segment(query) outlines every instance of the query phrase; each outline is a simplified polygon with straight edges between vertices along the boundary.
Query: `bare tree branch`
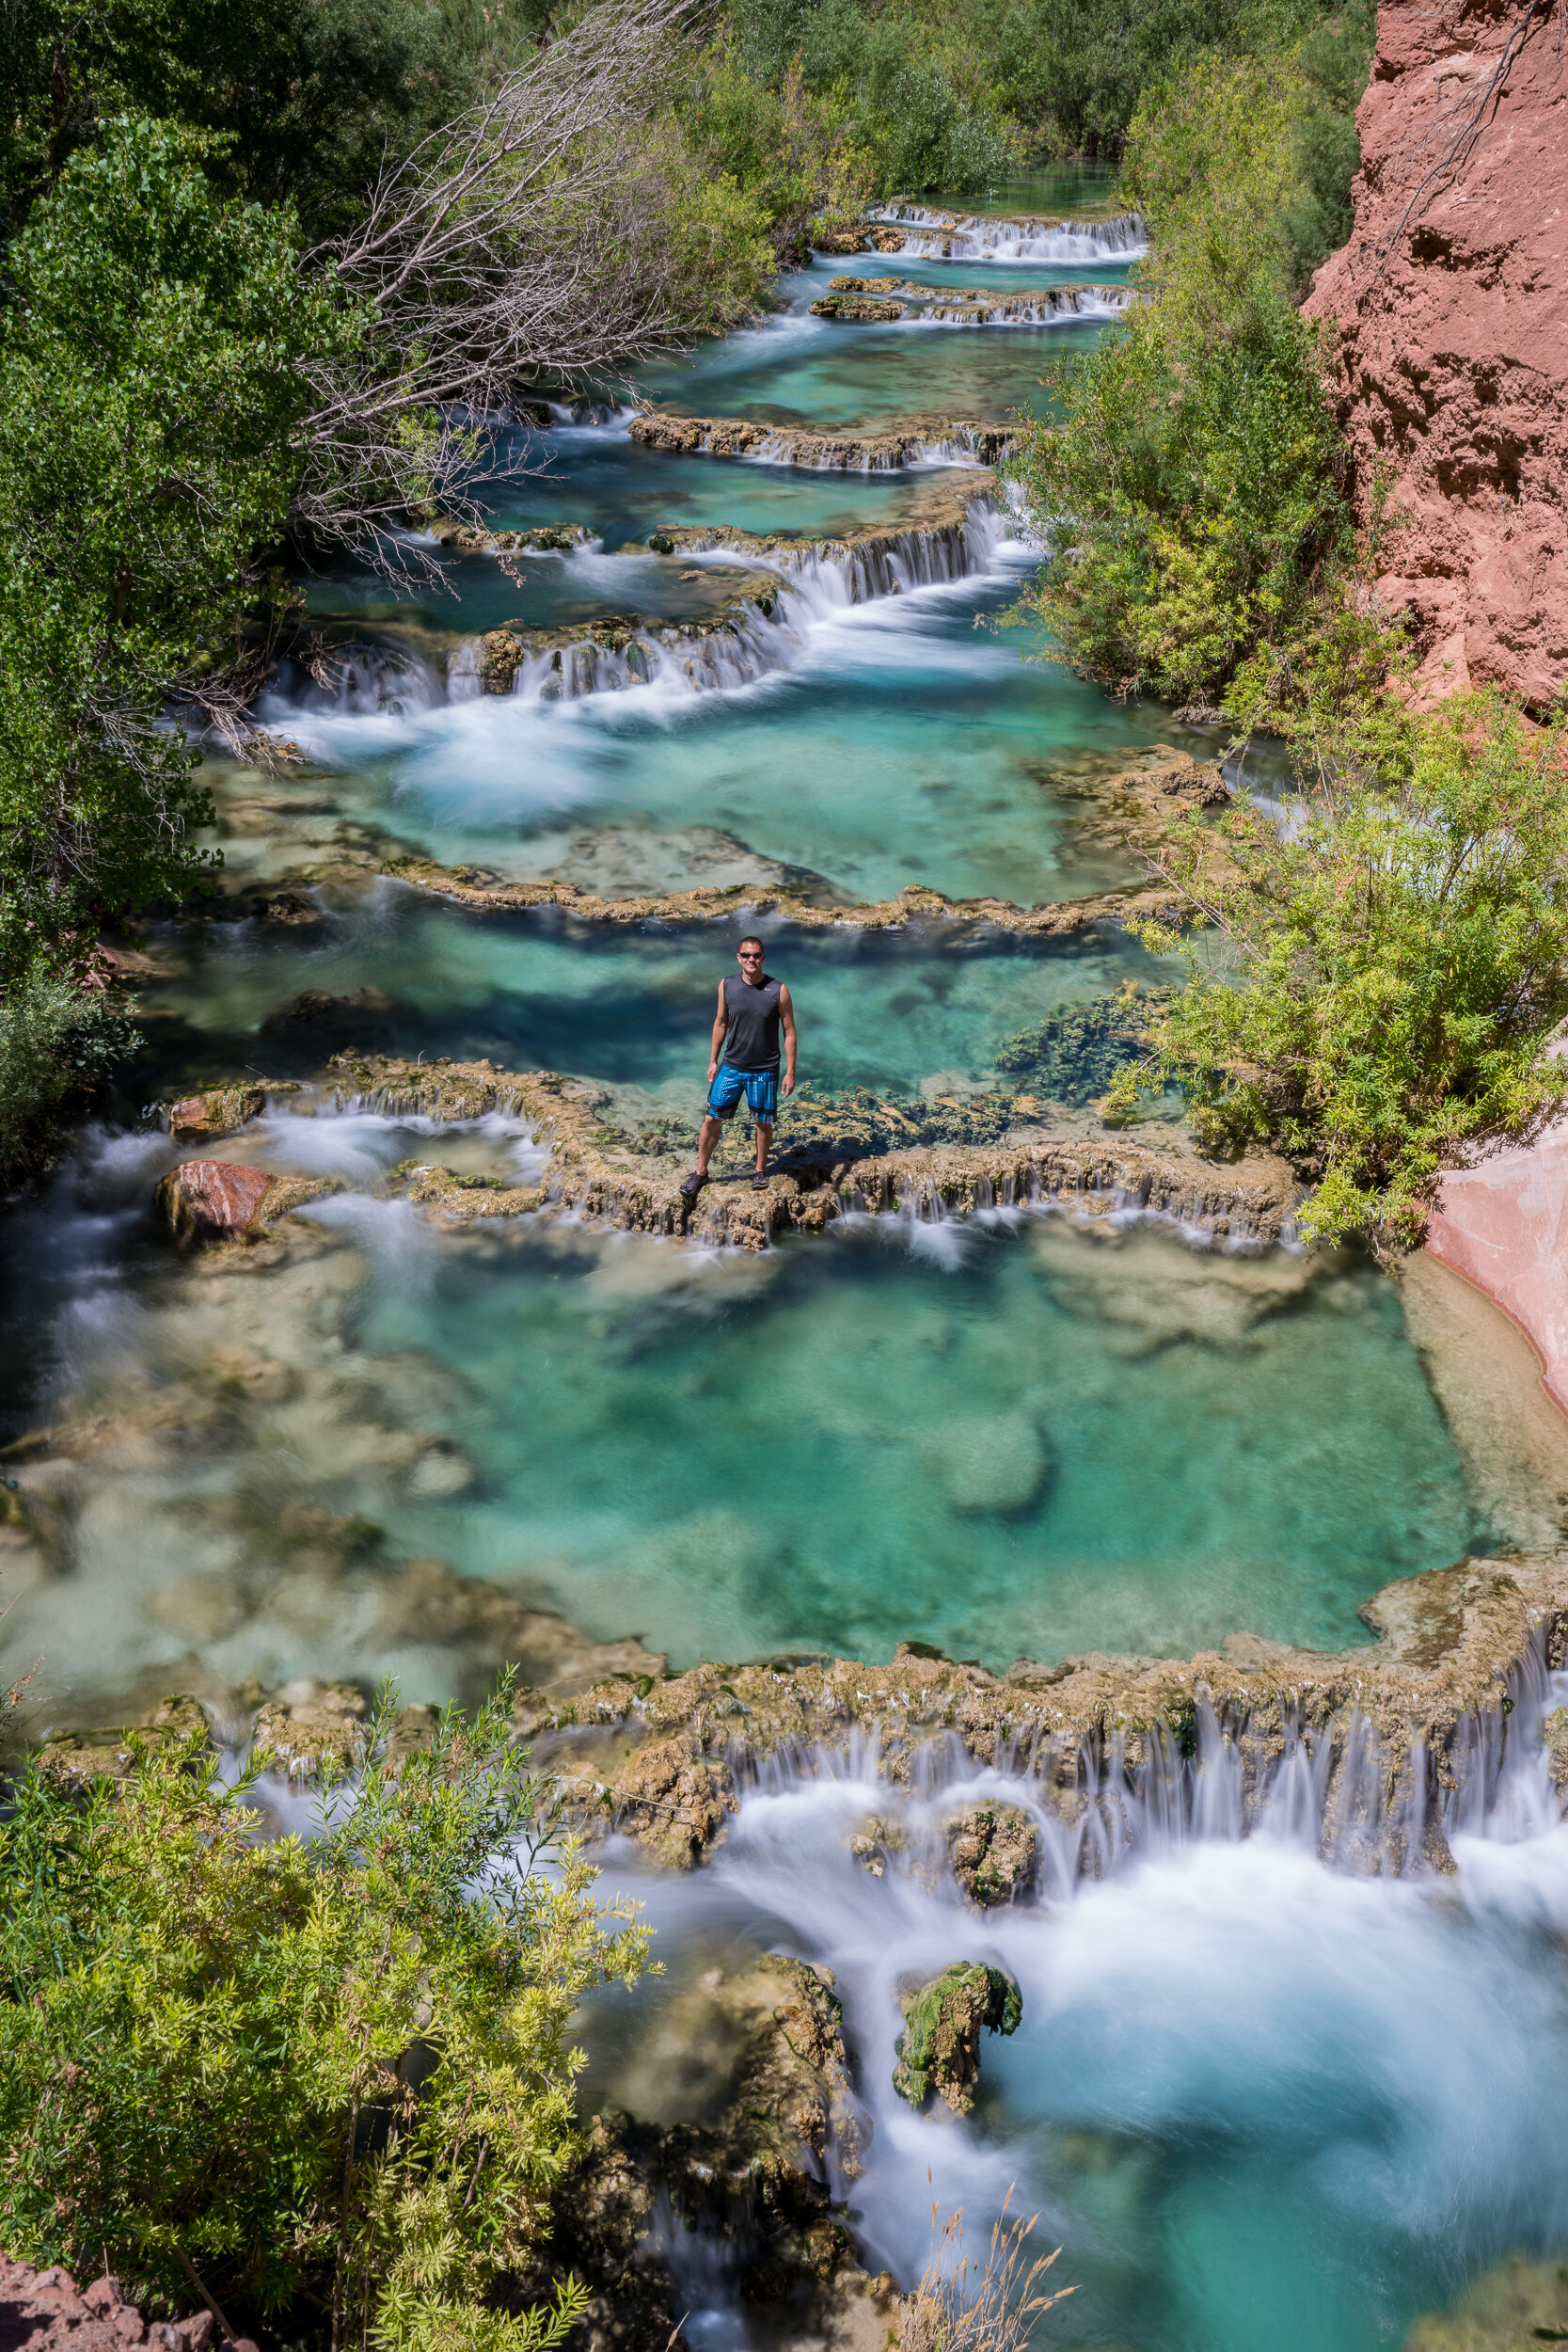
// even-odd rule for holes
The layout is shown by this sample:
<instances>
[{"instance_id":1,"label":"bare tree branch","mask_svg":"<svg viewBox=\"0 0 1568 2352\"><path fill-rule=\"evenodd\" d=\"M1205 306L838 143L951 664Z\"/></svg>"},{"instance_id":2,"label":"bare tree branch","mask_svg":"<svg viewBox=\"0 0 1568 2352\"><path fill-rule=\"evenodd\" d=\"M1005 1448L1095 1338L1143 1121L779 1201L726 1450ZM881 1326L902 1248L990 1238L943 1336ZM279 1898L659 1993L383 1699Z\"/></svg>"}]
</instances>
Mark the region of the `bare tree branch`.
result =
<instances>
[{"instance_id":1,"label":"bare tree branch","mask_svg":"<svg viewBox=\"0 0 1568 2352\"><path fill-rule=\"evenodd\" d=\"M663 103L709 0L603 0L579 24L381 175L356 228L307 256L307 266L330 267L369 321L363 342L349 357L311 364L317 405L303 426L304 473L295 505L295 526L319 543L350 547L395 578L430 572L436 560L399 531L413 505L436 502L466 519L477 519L476 481L497 476L501 429L540 381L569 390L618 374L684 339L686 326L671 231L669 188L650 152L644 126Z\"/></svg>"}]
</instances>

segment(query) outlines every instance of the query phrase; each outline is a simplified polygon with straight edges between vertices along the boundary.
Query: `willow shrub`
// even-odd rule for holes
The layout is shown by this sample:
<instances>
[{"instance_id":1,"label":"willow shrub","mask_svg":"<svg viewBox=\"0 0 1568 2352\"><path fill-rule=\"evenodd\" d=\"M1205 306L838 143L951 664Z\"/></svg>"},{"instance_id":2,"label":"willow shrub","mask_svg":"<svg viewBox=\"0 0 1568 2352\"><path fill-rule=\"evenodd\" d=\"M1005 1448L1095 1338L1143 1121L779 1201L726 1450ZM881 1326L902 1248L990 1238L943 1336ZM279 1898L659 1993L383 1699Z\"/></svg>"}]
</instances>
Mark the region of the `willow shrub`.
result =
<instances>
[{"instance_id":1,"label":"willow shrub","mask_svg":"<svg viewBox=\"0 0 1568 2352\"><path fill-rule=\"evenodd\" d=\"M1211 1148L1265 1142L1292 1155L1316 1184L1300 1219L1307 1235L1332 1241L1359 1230L1386 1250L1417 1243L1438 1175L1491 1141L1527 1139L1568 1103L1568 1066L1546 1049L1568 1012L1568 722L1535 728L1498 692L1466 694L1405 725L1402 761L1386 745L1384 772L1345 768L1322 779L1283 830L1272 812L1244 804L1228 818L1223 854L1196 821L1167 866L1207 925L1182 941L1145 925L1146 945L1185 958L1187 988L1152 1011L1153 1073L1128 1071L1117 1085L1129 1096L1151 1074L1185 1085L1199 1135Z\"/></svg>"},{"instance_id":2,"label":"willow shrub","mask_svg":"<svg viewBox=\"0 0 1568 2352\"><path fill-rule=\"evenodd\" d=\"M505 2279L544 2222L546 2201L574 2151L571 2016L589 1987L637 1973L647 1938L622 1910L594 1907L591 1872L568 1844L553 1849L546 1791L506 1743L505 1688L470 1724L449 1711L428 1750L388 1763L389 1693L383 1694L357 1781L325 1789L320 1836L258 1840L253 1770L229 1788L200 1737L138 1752L126 1782L71 1794L35 1769L16 1788L0 1851L0 2240L14 2256L95 2273L106 2265L157 2310L190 2310L198 2288L236 2325L264 2324L296 2341L369 2344L395 2352L546 2352L583 2308L570 2282L552 2308L507 2309Z\"/></svg>"},{"instance_id":3,"label":"willow shrub","mask_svg":"<svg viewBox=\"0 0 1568 2352\"><path fill-rule=\"evenodd\" d=\"M1113 692L1147 691L1188 707L1224 707L1234 674L1264 646L1286 648L1313 620L1338 568L1354 553L1340 434L1325 402L1319 334L1296 310L1302 220L1315 216L1301 136L1305 83L1291 63L1206 55L1145 102L1130 132L1123 184L1148 222L1153 249L1125 328L1052 372L1060 421L1037 423L1024 434L1010 469L1048 555L1026 607L1048 625L1066 660Z\"/></svg>"},{"instance_id":4,"label":"willow shrub","mask_svg":"<svg viewBox=\"0 0 1568 2352\"><path fill-rule=\"evenodd\" d=\"M139 1040L117 991L85 988L49 970L41 957L16 977L0 1002L0 1178L26 1161L29 1152L49 1129L52 1115L73 1091L100 1085Z\"/></svg>"}]
</instances>

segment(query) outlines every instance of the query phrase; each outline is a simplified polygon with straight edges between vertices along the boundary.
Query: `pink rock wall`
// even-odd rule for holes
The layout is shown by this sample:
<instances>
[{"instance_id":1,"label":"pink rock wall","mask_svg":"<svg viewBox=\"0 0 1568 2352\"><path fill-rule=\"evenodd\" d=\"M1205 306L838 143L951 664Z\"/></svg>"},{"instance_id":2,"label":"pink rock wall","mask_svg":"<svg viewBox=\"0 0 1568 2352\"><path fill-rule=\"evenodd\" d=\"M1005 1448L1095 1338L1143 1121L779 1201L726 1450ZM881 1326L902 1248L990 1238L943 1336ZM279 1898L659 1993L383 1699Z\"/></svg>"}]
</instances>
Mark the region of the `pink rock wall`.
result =
<instances>
[{"instance_id":1,"label":"pink rock wall","mask_svg":"<svg viewBox=\"0 0 1568 2352\"><path fill-rule=\"evenodd\" d=\"M1439 1206L1429 1219L1427 1248L1434 1257L1477 1285L1524 1330L1542 1359L1544 1388L1558 1406L1568 1414L1568 1122L1562 1122L1530 1147L1500 1152L1443 1179Z\"/></svg>"},{"instance_id":2,"label":"pink rock wall","mask_svg":"<svg viewBox=\"0 0 1568 2352\"><path fill-rule=\"evenodd\" d=\"M1427 696L1489 681L1505 683L1540 707L1568 686L1568 52L1560 0L1381 0L1371 79L1356 117L1363 155L1352 240L1319 271L1306 311L1338 323L1338 389L1364 513L1380 466L1393 477L1392 505L1409 516L1386 542L1382 594L1413 612Z\"/></svg>"}]
</instances>

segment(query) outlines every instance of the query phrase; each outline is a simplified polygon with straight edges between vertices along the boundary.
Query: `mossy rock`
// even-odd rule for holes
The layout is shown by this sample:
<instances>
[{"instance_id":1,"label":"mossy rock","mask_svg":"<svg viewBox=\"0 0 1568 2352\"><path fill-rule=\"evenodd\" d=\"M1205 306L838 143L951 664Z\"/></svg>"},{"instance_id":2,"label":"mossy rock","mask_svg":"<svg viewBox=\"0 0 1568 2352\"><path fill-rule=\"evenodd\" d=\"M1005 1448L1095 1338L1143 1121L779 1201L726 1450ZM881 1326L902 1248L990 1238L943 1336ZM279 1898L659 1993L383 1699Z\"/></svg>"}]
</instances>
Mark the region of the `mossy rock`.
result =
<instances>
[{"instance_id":1,"label":"mossy rock","mask_svg":"<svg viewBox=\"0 0 1568 2352\"><path fill-rule=\"evenodd\" d=\"M987 1803L951 1818L942 1825L950 1866L968 1897L982 1909L1007 1903L1033 1885L1038 1860L1037 1832L1033 1818L1020 1807Z\"/></svg>"},{"instance_id":2,"label":"mossy rock","mask_svg":"<svg viewBox=\"0 0 1568 2352\"><path fill-rule=\"evenodd\" d=\"M1001 1969L978 1963L952 1964L934 1979L911 1991L902 2001L906 2024L895 2046L895 2089L918 2113L935 2094L958 2114L972 2109L980 2068L980 2036L982 2029L1010 2035L1022 2020L1022 1994L1016 1982Z\"/></svg>"},{"instance_id":3,"label":"mossy rock","mask_svg":"<svg viewBox=\"0 0 1568 2352\"><path fill-rule=\"evenodd\" d=\"M198 1735L210 1745L213 1737L206 1710L190 1694L176 1694L163 1699L136 1724L121 1729L68 1731L47 1740L36 1757L40 1772L68 1788L84 1788L96 1778L124 1780L134 1769L137 1756L150 1754L166 1745Z\"/></svg>"}]
</instances>

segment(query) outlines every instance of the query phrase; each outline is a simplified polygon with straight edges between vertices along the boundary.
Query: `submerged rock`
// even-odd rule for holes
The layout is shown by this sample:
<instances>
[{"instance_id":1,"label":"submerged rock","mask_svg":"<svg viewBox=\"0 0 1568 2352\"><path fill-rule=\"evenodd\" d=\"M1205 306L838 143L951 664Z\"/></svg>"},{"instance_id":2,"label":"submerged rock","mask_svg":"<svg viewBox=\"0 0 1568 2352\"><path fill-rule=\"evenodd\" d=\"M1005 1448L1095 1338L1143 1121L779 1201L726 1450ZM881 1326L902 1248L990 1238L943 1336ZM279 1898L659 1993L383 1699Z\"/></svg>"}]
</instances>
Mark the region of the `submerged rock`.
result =
<instances>
[{"instance_id":1,"label":"submerged rock","mask_svg":"<svg viewBox=\"0 0 1568 2352\"><path fill-rule=\"evenodd\" d=\"M1022 1994L1015 1981L999 1968L979 1963L952 1964L936 1979L907 1993L901 2003L907 2024L896 2043L894 2088L918 2112L934 2094L959 2115L972 2109L980 2068L980 2033L984 2030L1011 2035L1022 2019Z\"/></svg>"},{"instance_id":2,"label":"submerged rock","mask_svg":"<svg viewBox=\"0 0 1568 2352\"><path fill-rule=\"evenodd\" d=\"M178 1240L186 1241L238 1234L254 1223L271 1182L267 1171L254 1167L210 1160L193 1160L182 1163L161 1181L156 1193L157 1205Z\"/></svg>"},{"instance_id":3,"label":"submerged rock","mask_svg":"<svg viewBox=\"0 0 1568 2352\"><path fill-rule=\"evenodd\" d=\"M1029 1814L1017 1806L987 1803L953 1817L942 1825L949 1863L964 1892L982 1909L1006 1904L1032 1887L1038 1860L1037 1828Z\"/></svg>"},{"instance_id":4,"label":"submerged rock","mask_svg":"<svg viewBox=\"0 0 1568 2352\"><path fill-rule=\"evenodd\" d=\"M1051 1469L1048 1448L1037 1425L1026 1415L1006 1413L958 1418L929 1444L928 1452L932 1467L952 1508L966 1515L1017 1516L1039 1500Z\"/></svg>"},{"instance_id":5,"label":"submerged rock","mask_svg":"<svg viewBox=\"0 0 1568 2352\"><path fill-rule=\"evenodd\" d=\"M1568 2264L1534 2264L1516 2254L1472 2283L1449 2311L1419 2317L1404 2340L1403 2352L1537 2352L1541 2343L1568 2341Z\"/></svg>"}]
</instances>

